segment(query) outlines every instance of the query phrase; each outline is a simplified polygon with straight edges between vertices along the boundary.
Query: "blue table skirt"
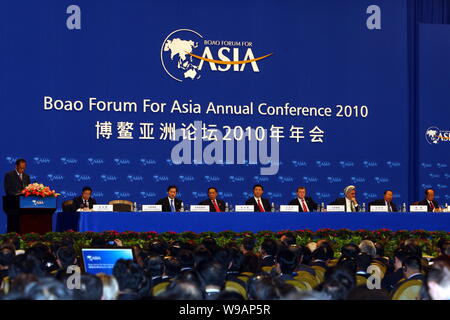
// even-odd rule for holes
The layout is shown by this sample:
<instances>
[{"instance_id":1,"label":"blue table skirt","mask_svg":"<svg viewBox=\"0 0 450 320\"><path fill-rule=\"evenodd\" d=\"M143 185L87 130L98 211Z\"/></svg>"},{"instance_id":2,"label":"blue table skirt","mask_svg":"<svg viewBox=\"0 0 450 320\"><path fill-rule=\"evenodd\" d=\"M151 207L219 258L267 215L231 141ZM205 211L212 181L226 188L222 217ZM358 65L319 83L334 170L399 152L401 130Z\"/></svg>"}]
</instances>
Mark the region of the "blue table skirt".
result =
<instances>
[{"instance_id":1,"label":"blue table skirt","mask_svg":"<svg viewBox=\"0 0 450 320\"><path fill-rule=\"evenodd\" d=\"M149 231L163 232L168 231L180 232L189 231L198 232L211 231L215 232L230 230L238 232L245 231L255 231L267 230L276 231L288 229L292 230L307 229L314 231L325 228L336 229L346 228L352 230L364 229L373 230L384 228L394 230L405 230L450 231L450 213L325 213L312 212L308 213L257 213L253 212L243 213L197 213L193 212L177 213L144 212L59 212L54 215L54 231L74 230L82 232L89 231L99 232L109 230L115 230L119 232L128 231L134 231L138 232Z\"/></svg>"}]
</instances>

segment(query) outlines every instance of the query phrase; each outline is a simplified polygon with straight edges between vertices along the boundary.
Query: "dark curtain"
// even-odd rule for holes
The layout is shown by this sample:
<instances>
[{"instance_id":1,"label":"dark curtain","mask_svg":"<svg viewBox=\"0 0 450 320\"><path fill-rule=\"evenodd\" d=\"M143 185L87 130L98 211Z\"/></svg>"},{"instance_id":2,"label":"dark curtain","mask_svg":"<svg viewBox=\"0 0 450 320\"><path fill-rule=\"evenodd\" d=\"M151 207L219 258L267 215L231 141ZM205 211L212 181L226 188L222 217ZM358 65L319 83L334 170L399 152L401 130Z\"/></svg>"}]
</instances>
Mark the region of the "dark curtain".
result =
<instances>
[{"instance_id":1,"label":"dark curtain","mask_svg":"<svg viewBox=\"0 0 450 320\"><path fill-rule=\"evenodd\" d=\"M409 117L410 129L409 142L410 146L409 155L409 170L410 180L408 195L410 199L414 199L420 192L420 188L418 184L418 146L418 111L418 45L420 41L419 32L419 23L438 24L450 24L450 0L408 0L408 49L409 53L408 57L409 71L409 88L410 108Z\"/></svg>"},{"instance_id":2,"label":"dark curtain","mask_svg":"<svg viewBox=\"0 0 450 320\"><path fill-rule=\"evenodd\" d=\"M440 24L450 24L450 0L416 0L416 8L418 21L419 23Z\"/></svg>"}]
</instances>

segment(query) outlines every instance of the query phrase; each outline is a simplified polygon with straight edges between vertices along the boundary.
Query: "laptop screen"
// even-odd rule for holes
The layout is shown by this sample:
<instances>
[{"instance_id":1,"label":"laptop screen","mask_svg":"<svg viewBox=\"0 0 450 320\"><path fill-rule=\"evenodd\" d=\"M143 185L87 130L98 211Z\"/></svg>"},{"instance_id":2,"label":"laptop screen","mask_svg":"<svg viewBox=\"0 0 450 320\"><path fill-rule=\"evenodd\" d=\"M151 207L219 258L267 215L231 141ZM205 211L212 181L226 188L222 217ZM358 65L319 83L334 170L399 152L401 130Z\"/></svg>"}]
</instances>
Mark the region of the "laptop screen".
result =
<instances>
[{"instance_id":1,"label":"laptop screen","mask_svg":"<svg viewBox=\"0 0 450 320\"><path fill-rule=\"evenodd\" d=\"M122 259L133 259L133 252L131 248L82 248L82 257L84 269L85 272L93 274L99 273L103 273L111 275L114 266L117 260Z\"/></svg>"}]
</instances>

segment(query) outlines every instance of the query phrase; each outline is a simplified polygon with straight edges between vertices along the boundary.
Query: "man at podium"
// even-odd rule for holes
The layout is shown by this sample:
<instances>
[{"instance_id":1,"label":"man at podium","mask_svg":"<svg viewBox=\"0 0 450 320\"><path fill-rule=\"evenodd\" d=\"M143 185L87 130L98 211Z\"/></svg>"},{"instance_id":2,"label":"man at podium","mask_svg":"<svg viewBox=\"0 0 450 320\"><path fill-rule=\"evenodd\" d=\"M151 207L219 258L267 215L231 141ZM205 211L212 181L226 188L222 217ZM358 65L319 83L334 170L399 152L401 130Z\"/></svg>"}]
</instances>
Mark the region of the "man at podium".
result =
<instances>
[{"instance_id":1,"label":"man at podium","mask_svg":"<svg viewBox=\"0 0 450 320\"><path fill-rule=\"evenodd\" d=\"M18 159L15 163L15 169L11 171L6 173L4 179L4 189L7 196L18 196L24 188L30 184L30 179L29 175L25 173L26 165L26 161L23 159Z\"/></svg>"},{"instance_id":2,"label":"man at podium","mask_svg":"<svg viewBox=\"0 0 450 320\"><path fill-rule=\"evenodd\" d=\"M23 159L18 159L15 163L15 169L11 171L6 173L4 179L4 188L6 196L3 199L3 209L8 216L7 223L7 232L16 232L20 230L19 203L19 196L22 190L30 184L30 179L29 175L25 173L26 165L26 161Z\"/></svg>"}]
</instances>

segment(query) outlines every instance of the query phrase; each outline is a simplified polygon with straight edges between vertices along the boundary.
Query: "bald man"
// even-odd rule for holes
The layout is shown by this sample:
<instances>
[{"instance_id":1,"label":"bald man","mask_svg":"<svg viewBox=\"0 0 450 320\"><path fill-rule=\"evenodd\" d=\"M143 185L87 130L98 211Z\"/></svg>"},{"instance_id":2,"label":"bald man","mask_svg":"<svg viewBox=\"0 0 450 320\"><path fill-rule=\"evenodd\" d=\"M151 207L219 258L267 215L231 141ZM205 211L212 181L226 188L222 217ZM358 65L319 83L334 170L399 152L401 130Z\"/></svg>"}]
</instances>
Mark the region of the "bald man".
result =
<instances>
[{"instance_id":1,"label":"bald man","mask_svg":"<svg viewBox=\"0 0 450 320\"><path fill-rule=\"evenodd\" d=\"M360 208L356 199L356 187L352 185L349 185L351 186L347 186L344 190L344 193L345 197L343 198L339 198L329 204L331 205L344 205L345 207L345 212L359 212Z\"/></svg>"}]
</instances>

